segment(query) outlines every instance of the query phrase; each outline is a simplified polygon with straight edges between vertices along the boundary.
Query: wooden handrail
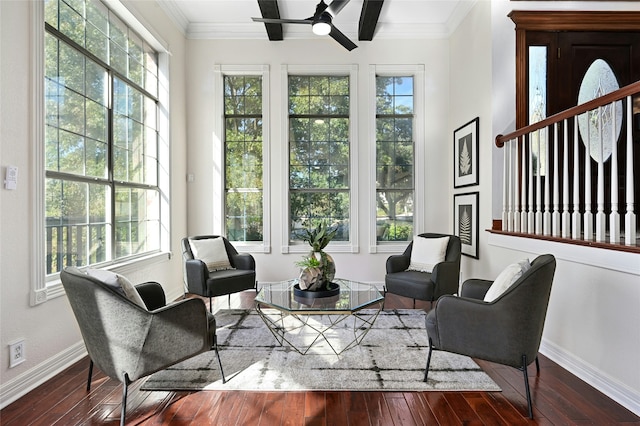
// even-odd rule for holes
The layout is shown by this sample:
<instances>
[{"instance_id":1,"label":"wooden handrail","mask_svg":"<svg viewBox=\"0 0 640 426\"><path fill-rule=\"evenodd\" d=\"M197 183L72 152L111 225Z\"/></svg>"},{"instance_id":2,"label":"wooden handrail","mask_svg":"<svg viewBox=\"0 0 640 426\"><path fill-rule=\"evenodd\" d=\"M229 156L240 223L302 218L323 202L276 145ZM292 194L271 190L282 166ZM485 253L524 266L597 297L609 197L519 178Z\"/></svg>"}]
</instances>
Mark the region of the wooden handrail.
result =
<instances>
[{"instance_id":1,"label":"wooden handrail","mask_svg":"<svg viewBox=\"0 0 640 426\"><path fill-rule=\"evenodd\" d=\"M495 143L497 147L502 148L505 142L515 139L523 135L528 134L553 124L594 109L598 107L606 105L625 98L632 95L640 93L640 80L624 87L600 97L571 108L558 113L538 122L527 126L505 135L500 135L496 136Z\"/></svg>"}]
</instances>

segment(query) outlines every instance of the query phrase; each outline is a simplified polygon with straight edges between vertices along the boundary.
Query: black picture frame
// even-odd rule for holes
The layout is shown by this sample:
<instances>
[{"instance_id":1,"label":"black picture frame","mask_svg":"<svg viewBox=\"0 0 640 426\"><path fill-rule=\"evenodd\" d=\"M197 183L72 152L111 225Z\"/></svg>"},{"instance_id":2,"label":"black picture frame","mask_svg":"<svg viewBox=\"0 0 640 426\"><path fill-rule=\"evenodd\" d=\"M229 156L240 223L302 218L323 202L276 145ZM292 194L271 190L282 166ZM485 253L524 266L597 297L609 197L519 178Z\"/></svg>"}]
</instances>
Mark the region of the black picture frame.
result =
<instances>
[{"instance_id":1,"label":"black picture frame","mask_svg":"<svg viewBox=\"0 0 640 426\"><path fill-rule=\"evenodd\" d=\"M469 192L471 193L454 194L454 227L453 234L459 237L461 241L462 254L477 259L479 258L478 242L479 234L479 192Z\"/></svg>"},{"instance_id":2,"label":"black picture frame","mask_svg":"<svg viewBox=\"0 0 640 426\"><path fill-rule=\"evenodd\" d=\"M479 117L477 117L455 130L453 135L454 143L454 188L459 188L479 184L479 173L478 169L479 165L478 156Z\"/></svg>"}]
</instances>

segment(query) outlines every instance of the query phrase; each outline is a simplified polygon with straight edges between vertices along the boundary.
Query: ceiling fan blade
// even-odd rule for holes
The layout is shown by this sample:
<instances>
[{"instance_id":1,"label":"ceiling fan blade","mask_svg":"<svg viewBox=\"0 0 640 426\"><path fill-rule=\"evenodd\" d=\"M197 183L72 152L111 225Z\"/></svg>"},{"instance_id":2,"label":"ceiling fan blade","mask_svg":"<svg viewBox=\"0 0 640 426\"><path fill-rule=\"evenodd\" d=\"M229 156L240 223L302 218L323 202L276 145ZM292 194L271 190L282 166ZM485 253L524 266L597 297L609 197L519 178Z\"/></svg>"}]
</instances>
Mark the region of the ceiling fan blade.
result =
<instances>
[{"instance_id":1,"label":"ceiling fan blade","mask_svg":"<svg viewBox=\"0 0 640 426\"><path fill-rule=\"evenodd\" d=\"M328 5L327 10L331 15L335 17L346 5L350 0L334 0Z\"/></svg>"},{"instance_id":2,"label":"ceiling fan blade","mask_svg":"<svg viewBox=\"0 0 640 426\"><path fill-rule=\"evenodd\" d=\"M332 25L331 31L329 34L330 36L348 50L350 51L358 47L355 43L354 43L345 35L334 26Z\"/></svg>"},{"instance_id":3,"label":"ceiling fan blade","mask_svg":"<svg viewBox=\"0 0 640 426\"><path fill-rule=\"evenodd\" d=\"M254 22L268 23L275 24L312 24L313 22L311 18L303 19L283 19L265 18L261 18L251 17Z\"/></svg>"}]
</instances>

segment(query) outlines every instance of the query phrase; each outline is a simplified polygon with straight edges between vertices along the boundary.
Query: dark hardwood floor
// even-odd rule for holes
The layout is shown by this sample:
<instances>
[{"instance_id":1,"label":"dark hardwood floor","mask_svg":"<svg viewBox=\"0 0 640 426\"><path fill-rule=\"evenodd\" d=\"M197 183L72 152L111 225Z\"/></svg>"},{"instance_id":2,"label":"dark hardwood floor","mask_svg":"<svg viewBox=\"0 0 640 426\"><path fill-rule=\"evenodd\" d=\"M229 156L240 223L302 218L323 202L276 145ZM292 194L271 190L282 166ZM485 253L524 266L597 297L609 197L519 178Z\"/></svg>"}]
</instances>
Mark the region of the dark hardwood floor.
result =
<instances>
[{"instance_id":1,"label":"dark hardwood floor","mask_svg":"<svg viewBox=\"0 0 640 426\"><path fill-rule=\"evenodd\" d=\"M600 425L640 425L640 418L540 354L541 373L537 375L533 364L529 371L535 419L529 421L521 371L483 361L477 363L502 387L502 392L243 392L220 391L178 392L140 391L141 380L130 386L127 413L128 424L143 425L400 425L513 425L524 424L557 425L589 424ZM119 423L121 395L121 384L95 370L91 392L85 390L89 359L84 359L0 411L0 425L115 425ZM250 308L253 304L254 292L245 292L231 297L231 308ZM388 294L384 309L412 308L412 301ZM226 296L215 301L218 308L228 308ZM416 306L422 309L429 308L427 303Z\"/></svg>"}]
</instances>

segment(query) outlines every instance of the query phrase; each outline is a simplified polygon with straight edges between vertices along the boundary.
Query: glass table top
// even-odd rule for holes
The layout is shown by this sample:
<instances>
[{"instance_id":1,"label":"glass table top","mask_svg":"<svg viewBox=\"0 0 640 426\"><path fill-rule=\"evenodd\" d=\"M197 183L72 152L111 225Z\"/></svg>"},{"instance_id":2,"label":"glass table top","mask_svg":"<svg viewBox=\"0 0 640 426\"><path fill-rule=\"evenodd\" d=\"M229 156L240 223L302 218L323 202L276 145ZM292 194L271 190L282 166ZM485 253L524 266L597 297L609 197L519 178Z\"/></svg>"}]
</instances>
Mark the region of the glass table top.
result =
<instances>
[{"instance_id":1,"label":"glass table top","mask_svg":"<svg viewBox=\"0 0 640 426\"><path fill-rule=\"evenodd\" d=\"M374 285L343 279L335 279L334 282L340 285L340 292L337 296L318 298L304 298L294 295L294 285L298 283L296 279L264 285L255 298L255 303L291 312L323 313L354 312L376 303L381 303L384 299L383 295Z\"/></svg>"}]
</instances>

